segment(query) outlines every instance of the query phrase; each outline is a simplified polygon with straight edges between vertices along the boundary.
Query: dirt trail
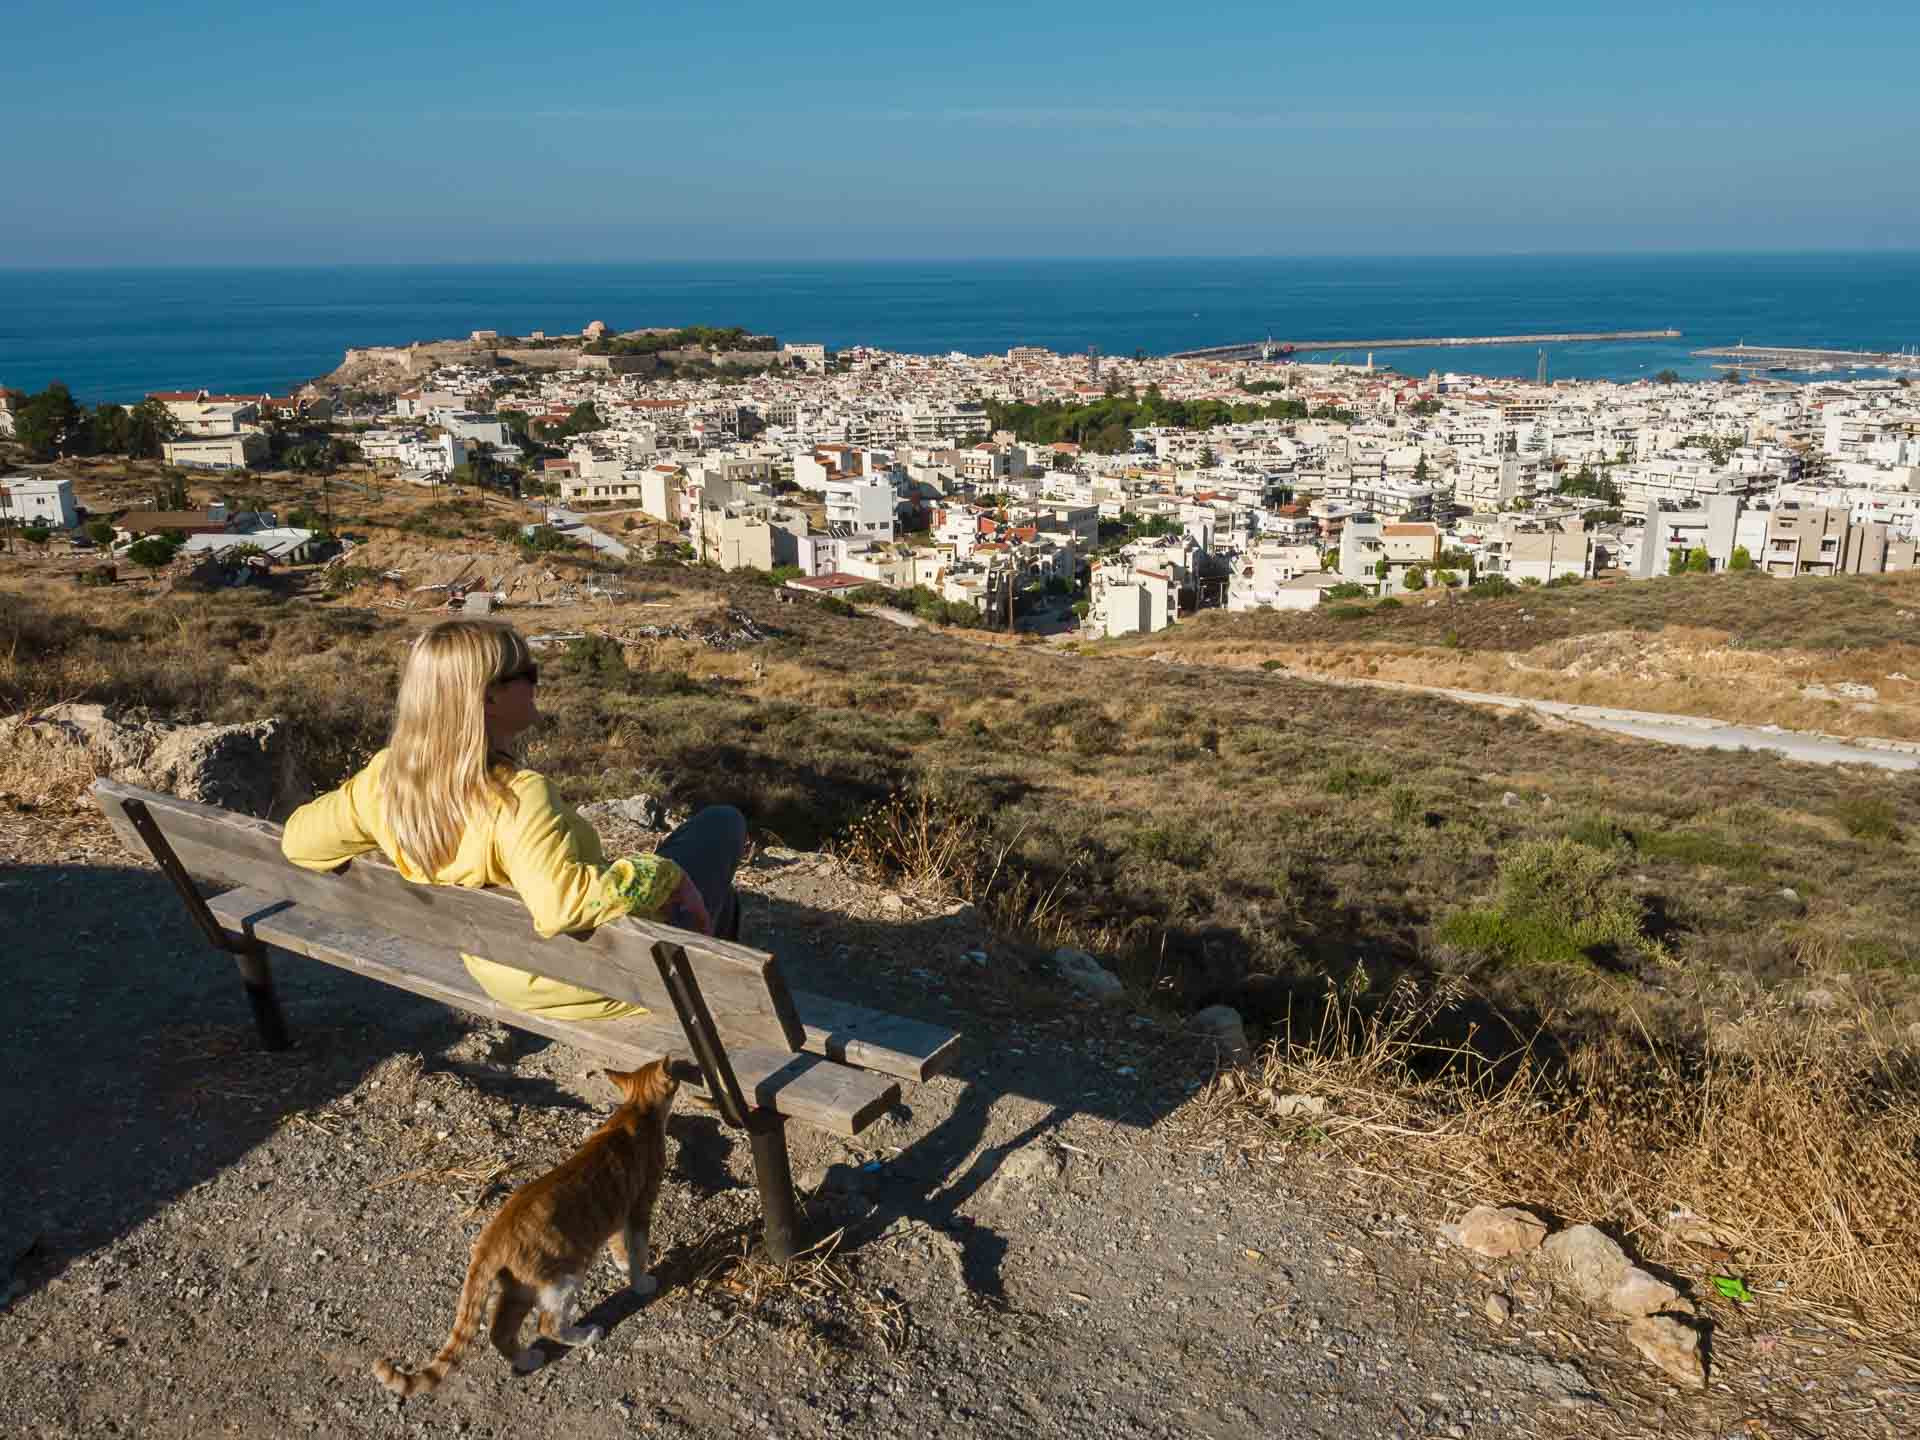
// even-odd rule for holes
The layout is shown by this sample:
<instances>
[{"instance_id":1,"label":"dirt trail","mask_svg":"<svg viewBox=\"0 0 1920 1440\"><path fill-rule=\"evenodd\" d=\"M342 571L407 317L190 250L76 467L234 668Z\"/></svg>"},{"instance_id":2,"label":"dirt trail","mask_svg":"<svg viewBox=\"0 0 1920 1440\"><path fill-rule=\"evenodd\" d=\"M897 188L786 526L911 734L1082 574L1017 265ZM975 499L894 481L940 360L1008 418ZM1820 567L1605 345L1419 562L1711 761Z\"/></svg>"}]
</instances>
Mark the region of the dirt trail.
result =
<instances>
[{"instance_id":1,"label":"dirt trail","mask_svg":"<svg viewBox=\"0 0 1920 1440\"><path fill-rule=\"evenodd\" d=\"M1740 726L1700 716L1624 709L1396 681L1329 676L1308 671L1284 669L1273 673L1313 682L1426 694L1494 708L1528 710L1634 738L1694 748L1774 751L1791 760L1815 764L1862 764L1895 771L1920 770L1920 742L1861 736L1847 736L1787 730L1776 726Z\"/></svg>"},{"instance_id":2,"label":"dirt trail","mask_svg":"<svg viewBox=\"0 0 1920 1440\"><path fill-rule=\"evenodd\" d=\"M1086 1010L971 917L855 883L828 857L768 851L747 874L746 939L779 951L800 984L854 987L878 1004L955 1023L971 1041L956 1074L908 1090L904 1108L855 1144L793 1127L794 1158L819 1234L841 1230L831 1261L788 1274L732 1263L758 1210L744 1144L690 1104L671 1126L676 1156L659 1217L661 1293L636 1313L619 1301L610 1264L589 1280L608 1338L521 1380L482 1346L437 1394L399 1406L366 1373L376 1356L422 1361L444 1336L468 1242L511 1184L558 1161L611 1104L591 1059L319 965L283 960L279 972L297 1049L276 1057L256 1051L229 964L199 944L160 877L117 854L95 825L0 816L0 885L16 999L3 1023L10 1075L0 1110L10 1150L1 1200L16 1291L0 1320L0 1414L14 1435L755 1435L891 1440L899 1435L1246 1436L1913 1434L1920 1398L1793 1313L1722 1323L1708 1392L1683 1396L1544 1280L1438 1246L1429 1223L1352 1180L1218 1143L1194 1125L1190 1099L1209 1071L1194 1042L1144 1013ZM1491 1289L1514 1296L1517 1319L1497 1328L1481 1312Z\"/></svg>"}]
</instances>

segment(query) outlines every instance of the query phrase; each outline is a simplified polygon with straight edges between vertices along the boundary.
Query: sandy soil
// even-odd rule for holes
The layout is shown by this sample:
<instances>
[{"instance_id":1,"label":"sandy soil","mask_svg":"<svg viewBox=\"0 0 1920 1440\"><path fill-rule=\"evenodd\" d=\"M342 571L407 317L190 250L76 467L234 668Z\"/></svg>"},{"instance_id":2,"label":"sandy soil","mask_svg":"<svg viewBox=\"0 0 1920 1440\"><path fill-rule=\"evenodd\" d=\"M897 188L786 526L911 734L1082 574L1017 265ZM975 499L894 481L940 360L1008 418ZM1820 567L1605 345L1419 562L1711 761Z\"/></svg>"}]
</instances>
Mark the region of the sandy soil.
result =
<instances>
[{"instance_id":1,"label":"sandy soil","mask_svg":"<svg viewBox=\"0 0 1920 1440\"><path fill-rule=\"evenodd\" d=\"M278 972L297 1048L279 1056L257 1051L229 965L199 942L160 876L123 855L84 815L0 814L0 906L9 922L2 1202L10 1303L0 1315L0 1415L13 1435L905 1436L1907 1435L1920 1426L1920 1393L1830 1328L1795 1313L1717 1317L1714 1382L1703 1396L1681 1394L1539 1275L1442 1248L1425 1217L1380 1201L1372 1182L1223 1145L1194 1124L1190 1099L1209 1071L1194 1042L1143 1013L1086 1010L970 917L856 884L829 858L768 851L749 872L746 938L780 952L795 979L958 1025L972 1041L954 1075L916 1086L895 1115L852 1144L794 1126L794 1161L831 1254L781 1274L742 1259L758 1209L744 1143L691 1104L672 1122L673 1166L657 1223L662 1291L635 1311L605 1261L588 1286L609 1336L523 1380L478 1346L440 1392L400 1406L367 1373L376 1356L418 1364L444 1337L469 1241L512 1184L560 1160L611 1104L590 1058L318 965L285 959ZM1517 1318L1497 1328L1481 1312L1491 1289L1513 1296Z\"/></svg>"}]
</instances>

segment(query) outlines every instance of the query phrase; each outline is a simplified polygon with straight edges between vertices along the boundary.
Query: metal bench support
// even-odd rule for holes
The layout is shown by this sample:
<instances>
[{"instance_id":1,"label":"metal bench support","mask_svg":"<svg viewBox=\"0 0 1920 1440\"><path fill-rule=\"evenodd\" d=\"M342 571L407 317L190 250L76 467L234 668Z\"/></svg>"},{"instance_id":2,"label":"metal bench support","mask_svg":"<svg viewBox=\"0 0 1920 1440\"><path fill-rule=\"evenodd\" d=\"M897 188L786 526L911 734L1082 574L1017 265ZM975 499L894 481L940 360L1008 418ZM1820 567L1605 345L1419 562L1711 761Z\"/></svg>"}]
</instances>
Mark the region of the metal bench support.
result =
<instances>
[{"instance_id":1,"label":"metal bench support","mask_svg":"<svg viewBox=\"0 0 1920 1440\"><path fill-rule=\"evenodd\" d=\"M785 1132L786 1119L771 1109L748 1106L683 948L661 940L653 946L653 956L676 1009L683 1030L723 1119L732 1127L747 1131L765 1222L765 1250L774 1264L789 1261L803 1246Z\"/></svg>"},{"instance_id":2,"label":"metal bench support","mask_svg":"<svg viewBox=\"0 0 1920 1440\"><path fill-rule=\"evenodd\" d=\"M264 1047L270 1051L286 1050L291 1043L273 982L266 949L260 942L226 932L214 917L142 800L126 799L123 810L159 866L175 888L187 910L212 946L233 956L242 979L253 1017Z\"/></svg>"}]
</instances>

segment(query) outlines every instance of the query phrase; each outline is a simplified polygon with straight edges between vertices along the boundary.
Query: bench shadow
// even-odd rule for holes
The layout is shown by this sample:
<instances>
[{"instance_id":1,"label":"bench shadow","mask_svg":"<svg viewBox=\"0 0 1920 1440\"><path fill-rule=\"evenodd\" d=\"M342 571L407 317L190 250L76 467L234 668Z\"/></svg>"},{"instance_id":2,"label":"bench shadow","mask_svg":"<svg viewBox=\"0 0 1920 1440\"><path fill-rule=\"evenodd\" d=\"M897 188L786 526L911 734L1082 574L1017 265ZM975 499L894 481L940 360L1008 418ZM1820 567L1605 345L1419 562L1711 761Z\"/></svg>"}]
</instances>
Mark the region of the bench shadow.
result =
<instances>
[{"instance_id":1,"label":"bench shadow","mask_svg":"<svg viewBox=\"0 0 1920 1440\"><path fill-rule=\"evenodd\" d=\"M8 1160L0 1186L0 1310L49 1283L75 1261L134 1231L177 1199L240 1161L298 1113L320 1109L354 1091L374 1068L397 1052L418 1051L431 1069L451 1069L521 1105L593 1108L548 1080L466 1063L446 1053L472 1033L469 1019L443 1005L330 966L275 953L274 976L294 1045L275 1054L261 1048L233 961L205 944L166 878L149 867L71 864L10 866L0 884L12 1002L0 1030L9 1058L7 1084L0 1088L0 1134L7 1136Z\"/></svg>"},{"instance_id":2,"label":"bench shadow","mask_svg":"<svg viewBox=\"0 0 1920 1440\"><path fill-rule=\"evenodd\" d=\"M0 1097L0 1132L9 1136L9 1177L0 1201L0 1305L42 1287L75 1260L127 1234L267 1141L292 1115L326 1106L353 1091L382 1060L409 1050L519 1104L593 1109L554 1083L509 1068L552 1042L513 1030L487 1063L447 1052L472 1031L463 1013L356 974L274 951L274 976L295 1045L277 1055L260 1049L232 959L208 947L162 875L143 866L14 866L3 882L16 1001L2 1031L14 1073ZM928 1133L886 1162L875 1205L849 1237L867 1237L901 1216L943 1229L962 1245L969 1290L997 1304L1006 1240L966 1210L1008 1156L1080 1113L1148 1126L1173 1104L1160 1085L1119 1085L1069 1045L1015 1062L994 1043L1012 1009L998 977L968 965L983 937L947 916L875 921L748 892L744 941L778 954L792 987L959 1029L966 1038L949 1072L967 1082L953 1109ZM742 1139L691 1104L675 1115L676 1175L701 1197L741 1188ZM993 1106L1009 1096L1039 1103L1043 1112L1010 1138L991 1140ZM1123 1029L1118 1016L1091 1023Z\"/></svg>"}]
</instances>

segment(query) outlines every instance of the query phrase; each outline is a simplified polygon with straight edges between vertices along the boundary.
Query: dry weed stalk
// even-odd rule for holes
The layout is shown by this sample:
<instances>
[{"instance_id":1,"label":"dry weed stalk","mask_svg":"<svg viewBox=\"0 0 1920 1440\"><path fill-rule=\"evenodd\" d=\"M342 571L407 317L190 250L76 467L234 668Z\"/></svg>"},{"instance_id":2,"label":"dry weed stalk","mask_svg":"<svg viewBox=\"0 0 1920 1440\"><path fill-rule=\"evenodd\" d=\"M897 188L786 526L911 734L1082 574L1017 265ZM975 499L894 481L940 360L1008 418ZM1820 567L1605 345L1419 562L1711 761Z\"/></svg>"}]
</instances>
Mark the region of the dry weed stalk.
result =
<instances>
[{"instance_id":1,"label":"dry weed stalk","mask_svg":"<svg viewBox=\"0 0 1920 1440\"><path fill-rule=\"evenodd\" d=\"M1266 1047L1255 1065L1222 1073L1199 1098L1197 1114L1210 1131L1252 1152L1318 1144L1349 1166L1452 1207L1477 1202L1530 1204L1566 1219L1620 1225L1644 1253L1704 1282L1713 1274L1737 1275L1768 1302L1840 1307L1861 1322L1908 1330L1920 1275L1920 1058L1882 1045L1858 1019L1766 1010L1746 1016L1736 1033L1689 1053L1615 1040L1576 1051L1552 1081L1530 1045L1492 1059L1463 1042L1433 1039L1454 996L1401 985L1377 1011L1364 1009L1359 975L1344 989L1330 984L1325 1017L1304 1039L1289 1032ZM1666 1224L1678 1212L1694 1218L1684 1230Z\"/></svg>"},{"instance_id":2,"label":"dry weed stalk","mask_svg":"<svg viewBox=\"0 0 1920 1440\"><path fill-rule=\"evenodd\" d=\"M905 1308L900 1302L872 1294L861 1286L837 1255L846 1233L841 1226L783 1264L772 1264L753 1244L751 1236L733 1227L713 1226L692 1243L690 1292L721 1291L741 1303L740 1317L763 1317L775 1300L795 1301L819 1309L845 1309L859 1322L857 1326L885 1355L897 1354L905 1342L908 1325Z\"/></svg>"}]
</instances>

